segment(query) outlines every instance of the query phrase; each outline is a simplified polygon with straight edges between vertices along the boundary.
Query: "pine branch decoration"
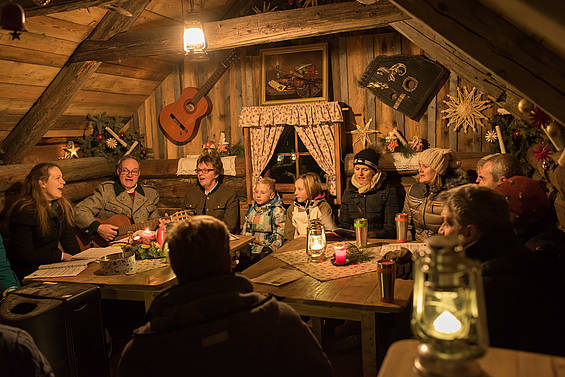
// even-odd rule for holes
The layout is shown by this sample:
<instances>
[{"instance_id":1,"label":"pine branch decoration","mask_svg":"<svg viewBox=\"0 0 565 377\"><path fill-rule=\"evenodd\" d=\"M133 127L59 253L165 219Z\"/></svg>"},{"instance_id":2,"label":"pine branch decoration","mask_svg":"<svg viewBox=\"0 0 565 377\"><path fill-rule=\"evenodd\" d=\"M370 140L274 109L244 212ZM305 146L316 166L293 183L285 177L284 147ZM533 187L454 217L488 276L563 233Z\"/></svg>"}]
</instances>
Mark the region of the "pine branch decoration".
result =
<instances>
[{"instance_id":1,"label":"pine branch decoration","mask_svg":"<svg viewBox=\"0 0 565 377\"><path fill-rule=\"evenodd\" d=\"M139 134L136 130L129 129L122 131L126 123L125 119L106 115L106 112L101 114L87 115L89 126L82 139L78 141L81 149L85 157L104 157L111 160L117 160L124 156L130 147L136 142L139 144L133 149L129 155L139 160L146 159L152 155L152 150L144 146L144 136ZM114 137L105 129L108 128L118 135L127 144L125 146L115 140L108 142Z\"/></svg>"}]
</instances>

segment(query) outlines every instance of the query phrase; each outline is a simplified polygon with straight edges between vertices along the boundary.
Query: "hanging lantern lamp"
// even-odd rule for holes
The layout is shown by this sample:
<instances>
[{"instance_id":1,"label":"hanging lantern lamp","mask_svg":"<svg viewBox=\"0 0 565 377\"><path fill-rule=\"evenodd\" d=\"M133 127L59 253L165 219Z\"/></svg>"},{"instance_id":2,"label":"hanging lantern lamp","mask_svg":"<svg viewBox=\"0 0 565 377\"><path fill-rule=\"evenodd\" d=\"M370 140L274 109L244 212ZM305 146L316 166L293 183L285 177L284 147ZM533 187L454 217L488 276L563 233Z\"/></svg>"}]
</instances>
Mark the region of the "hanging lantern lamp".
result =
<instances>
[{"instance_id":1,"label":"hanging lantern lamp","mask_svg":"<svg viewBox=\"0 0 565 377\"><path fill-rule=\"evenodd\" d=\"M23 8L18 4L11 1L1 9L1 19L0 24L2 28L8 30L12 30L12 40L19 39L21 32L27 31L27 28L25 26L25 13Z\"/></svg>"}]
</instances>

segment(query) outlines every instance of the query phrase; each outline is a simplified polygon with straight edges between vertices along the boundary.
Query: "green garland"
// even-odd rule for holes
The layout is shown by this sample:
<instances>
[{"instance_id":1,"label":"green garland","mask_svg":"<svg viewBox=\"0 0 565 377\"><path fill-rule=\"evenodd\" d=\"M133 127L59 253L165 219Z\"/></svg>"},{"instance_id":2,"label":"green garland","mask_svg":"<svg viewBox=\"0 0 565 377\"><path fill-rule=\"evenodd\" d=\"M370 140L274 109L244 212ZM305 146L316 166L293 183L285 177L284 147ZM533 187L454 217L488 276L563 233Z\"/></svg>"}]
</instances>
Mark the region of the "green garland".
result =
<instances>
[{"instance_id":1,"label":"green garland","mask_svg":"<svg viewBox=\"0 0 565 377\"><path fill-rule=\"evenodd\" d=\"M549 142L543 131L528 123L520 119L515 118L511 115L494 115L489 121L490 128L495 131L495 126L499 125L503 137L503 141L507 152L513 154L520 162L526 175L530 177L534 174L535 169L529 164L526 157L528 149L532 146L544 141ZM492 143L490 147L492 153L500 152L498 142Z\"/></svg>"},{"instance_id":2,"label":"green garland","mask_svg":"<svg viewBox=\"0 0 565 377\"><path fill-rule=\"evenodd\" d=\"M101 114L93 115L88 114L87 119L89 123L89 128L93 132L84 135L83 139L78 141L85 157L104 157L111 160L117 160L124 156L132 144L133 145L137 140L138 144L129 155L139 160L146 159L152 155L152 150L144 146L144 136L139 134L137 131L129 129L125 131L120 131L126 123L123 118L113 117L107 116L105 112ZM111 133L106 130L106 126L119 136L122 140L126 142L127 147L118 142ZM114 148L108 145L106 141L114 139L109 144L115 144Z\"/></svg>"}]
</instances>

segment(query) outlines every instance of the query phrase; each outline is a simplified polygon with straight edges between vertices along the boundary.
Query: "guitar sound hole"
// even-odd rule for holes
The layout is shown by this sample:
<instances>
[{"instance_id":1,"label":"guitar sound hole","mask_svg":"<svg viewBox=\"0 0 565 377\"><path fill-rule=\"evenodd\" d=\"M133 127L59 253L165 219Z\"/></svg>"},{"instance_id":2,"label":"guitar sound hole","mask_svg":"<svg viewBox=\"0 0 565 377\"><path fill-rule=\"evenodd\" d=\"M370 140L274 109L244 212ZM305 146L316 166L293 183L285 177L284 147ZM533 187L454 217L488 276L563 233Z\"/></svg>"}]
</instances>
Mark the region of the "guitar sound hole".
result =
<instances>
[{"instance_id":1,"label":"guitar sound hole","mask_svg":"<svg viewBox=\"0 0 565 377\"><path fill-rule=\"evenodd\" d=\"M195 105L189 102L185 104L185 110L190 113L194 112L196 107L195 106Z\"/></svg>"}]
</instances>

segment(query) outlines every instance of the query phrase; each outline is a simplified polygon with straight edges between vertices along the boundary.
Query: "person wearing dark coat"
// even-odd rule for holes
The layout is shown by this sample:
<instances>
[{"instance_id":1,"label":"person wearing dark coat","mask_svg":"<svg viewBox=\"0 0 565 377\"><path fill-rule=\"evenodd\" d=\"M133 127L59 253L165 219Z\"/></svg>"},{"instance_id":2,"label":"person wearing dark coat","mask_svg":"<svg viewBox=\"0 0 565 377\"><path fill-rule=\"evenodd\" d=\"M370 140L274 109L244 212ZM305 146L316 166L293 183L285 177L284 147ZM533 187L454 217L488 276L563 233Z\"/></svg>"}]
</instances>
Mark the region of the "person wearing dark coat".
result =
<instances>
[{"instance_id":1,"label":"person wearing dark coat","mask_svg":"<svg viewBox=\"0 0 565 377\"><path fill-rule=\"evenodd\" d=\"M185 222L176 224L168 233L167 238L171 266L180 283L156 297L148 311L146 324L135 330L132 340L126 345L119 363L118 372L119 377L168 376L187 375L204 377L209 376L307 376L332 376L332 368L326 356L310 330L291 307L278 301L273 296L254 293L252 283L244 276L231 273L231 260L229 250L228 229L224 223L210 216L195 216Z\"/></svg>"},{"instance_id":2,"label":"person wearing dark coat","mask_svg":"<svg viewBox=\"0 0 565 377\"><path fill-rule=\"evenodd\" d=\"M384 172L378 168L379 154L374 150L369 148L361 151L356 154L353 161L354 173L349 181L342 197L339 219L339 227L353 230L355 218L367 218L369 227L369 236L379 238L396 238L395 215L402 210L401 199L396 188L389 183Z\"/></svg>"},{"instance_id":3,"label":"person wearing dark coat","mask_svg":"<svg viewBox=\"0 0 565 377\"><path fill-rule=\"evenodd\" d=\"M0 371L2 376L35 377L54 377L55 375L48 361L40 351L31 335L24 330L11 326L0 324Z\"/></svg>"},{"instance_id":4,"label":"person wearing dark coat","mask_svg":"<svg viewBox=\"0 0 565 377\"><path fill-rule=\"evenodd\" d=\"M470 184L447 191L441 198L445 204L442 213L443 222L439 230L440 235L458 235L464 244L466 256L479 261L481 265L486 307L490 346L561 355L565 355L565 344L562 339L565 328L562 316L565 299L563 279L558 273L558 266L548 264L544 255L536 253L522 246L514 234L509 218L509 209L504 197L500 194L486 187Z\"/></svg>"},{"instance_id":5,"label":"person wearing dark coat","mask_svg":"<svg viewBox=\"0 0 565 377\"><path fill-rule=\"evenodd\" d=\"M72 208L69 202L63 196L62 190L65 184L60 168L56 165L51 163L42 163L35 166L25 178L22 198L15 202L11 208L8 216L9 220L8 258L14 271L20 280L37 269L41 265L71 260L72 255L80 251L73 227ZM59 250L59 243L63 250Z\"/></svg>"},{"instance_id":6,"label":"person wearing dark coat","mask_svg":"<svg viewBox=\"0 0 565 377\"><path fill-rule=\"evenodd\" d=\"M197 159L197 168L195 172L197 175L197 183L189 186L185 194L184 202L184 206L191 214L198 215L209 215L225 222L230 232L236 234L240 233L240 217L238 196L234 189L223 182L224 174L223 164L220 157L217 153L204 153Z\"/></svg>"}]
</instances>

